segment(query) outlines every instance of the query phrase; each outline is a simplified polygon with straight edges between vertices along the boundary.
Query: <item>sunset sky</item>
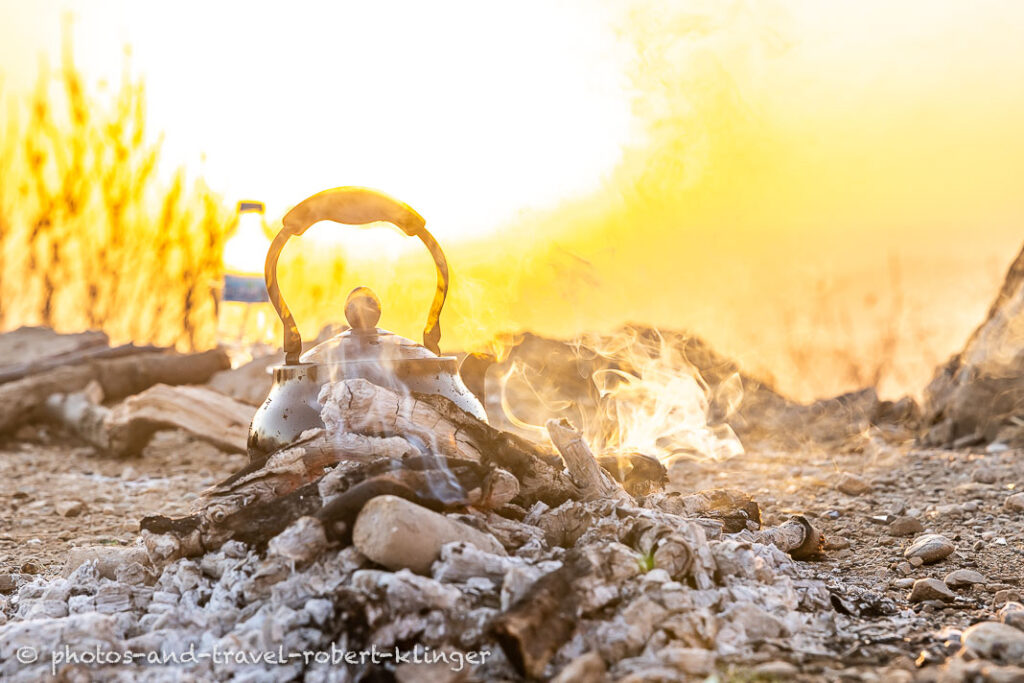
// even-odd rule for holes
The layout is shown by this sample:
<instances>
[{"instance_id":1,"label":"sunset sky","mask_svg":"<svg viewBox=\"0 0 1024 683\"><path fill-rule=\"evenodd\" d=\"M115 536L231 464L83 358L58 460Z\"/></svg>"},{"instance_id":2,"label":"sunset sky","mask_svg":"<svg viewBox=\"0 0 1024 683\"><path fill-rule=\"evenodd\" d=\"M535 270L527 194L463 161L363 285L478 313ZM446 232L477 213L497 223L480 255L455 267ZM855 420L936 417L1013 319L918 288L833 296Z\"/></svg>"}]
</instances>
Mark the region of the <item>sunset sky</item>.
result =
<instances>
[{"instance_id":1,"label":"sunset sky","mask_svg":"<svg viewBox=\"0 0 1024 683\"><path fill-rule=\"evenodd\" d=\"M130 44L130 70L145 79L152 127L164 133L164 164L182 164L232 201L246 196L264 200L275 219L303 197L328 187L350 184L378 187L418 208L447 249L464 285L453 293L453 341L471 343L502 325L564 334L632 321L691 329L800 397L853 387L838 374L824 381L807 375L832 372L841 358L803 366L799 355L824 338L842 336L854 356L871 353L884 325L895 322L900 373L885 389L890 394L919 391L935 363L956 350L980 319L1024 236L1024 4L1015 1L825 2L308 2L274 3L0 0L0 69L8 96L32 90L41 62L59 67L62 17L70 13L76 60L94 84L120 79ZM385 323L411 326L417 301L399 307ZM395 256L398 236L362 243Z\"/></svg>"}]
</instances>

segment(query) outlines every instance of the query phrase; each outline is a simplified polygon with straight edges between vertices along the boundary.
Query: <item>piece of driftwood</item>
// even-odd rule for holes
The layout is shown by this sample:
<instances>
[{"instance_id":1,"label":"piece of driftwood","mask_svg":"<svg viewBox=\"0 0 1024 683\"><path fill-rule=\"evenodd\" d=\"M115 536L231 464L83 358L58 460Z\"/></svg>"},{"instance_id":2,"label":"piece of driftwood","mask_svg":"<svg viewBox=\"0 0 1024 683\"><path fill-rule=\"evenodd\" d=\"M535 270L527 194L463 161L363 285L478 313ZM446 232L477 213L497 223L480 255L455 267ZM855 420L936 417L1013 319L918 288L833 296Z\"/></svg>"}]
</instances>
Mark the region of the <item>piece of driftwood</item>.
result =
<instances>
[{"instance_id":1,"label":"piece of driftwood","mask_svg":"<svg viewBox=\"0 0 1024 683\"><path fill-rule=\"evenodd\" d=\"M645 498L643 502L645 507L662 510L666 512L692 517L698 516L721 520L724 526L724 532L733 533L746 529L752 524L754 529L759 527L761 522L759 505L746 493L738 489L725 488L703 490L693 494L685 495L676 492L656 493Z\"/></svg>"},{"instance_id":2,"label":"piece of driftwood","mask_svg":"<svg viewBox=\"0 0 1024 683\"><path fill-rule=\"evenodd\" d=\"M47 417L69 428L93 445L111 455L122 457L139 454L155 432L164 429L180 429L227 452L245 453L248 427L255 411L251 406L235 401L211 390L196 386L172 386L157 384L109 409L82 393L53 395L46 401L45 410Z\"/></svg>"},{"instance_id":3,"label":"piece of driftwood","mask_svg":"<svg viewBox=\"0 0 1024 683\"><path fill-rule=\"evenodd\" d=\"M61 334L48 327L38 327L24 326L0 335L0 375L19 367L90 348L108 347L109 340L106 334L101 331L94 330L70 334Z\"/></svg>"},{"instance_id":4,"label":"piece of driftwood","mask_svg":"<svg viewBox=\"0 0 1024 683\"><path fill-rule=\"evenodd\" d=\"M506 611L498 615L491 623L490 630L511 663L521 675L540 680L552 657L571 636L577 623L578 600L574 586L577 580L590 571L590 564L582 553L573 550L564 558L562 567L546 574L536 581L525 594Z\"/></svg>"},{"instance_id":5,"label":"piece of driftwood","mask_svg":"<svg viewBox=\"0 0 1024 683\"><path fill-rule=\"evenodd\" d=\"M20 379L62 366L77 365L87 361L123 357L137 354L159 352L165 350L155 346L138 346L130 344L114 347L105 346L105 335L103 343L91 345L55 355L15 364L0 367L0 384Z\"/></svg>"},{"instance_id":6,"label":"piece of driftwood","mask_svg":"<svg viewBox=\"0 0 1024 683\"><path fill-rule=\"evenodd\" d=\"M195 354L161 353L144 353L123 357L87 361L80 364L60 367L0 385L0 432L16 428L32 420L51 395L79 392L93 381L98 383L106 400L117 400L138 393L158 383L173 385L204 383L213 373L230 366L229 360L224 350L217 349Z\"/></svg>"},{"instance_id":7,"label":"piece of driftwood","mask_svg":"<svg viewBox=\"0 0 1024 683\"><path fill-rule=\"evenodd\" d=\"M628 504L634 503L632 497L600 466L580 433L573 428L566 419L552 420L548 421L546 427L553 444L562 456L573 481L582 492L581 496L583 500L611 499Z\"/></svg>"},{"instance_id":8,"label":"piece of driftwood","mask_svg":"<svg viewBox=\"0 0 1024 683\"><path fill-rule=\"evenodd\" d=\"M824 551L825 538L803 515L797 515L780 525L752 533L752 541L768 544L773 544L781 550L788 553L795 559L808 559L820 556Z\"/></svg>"}]
</instances>

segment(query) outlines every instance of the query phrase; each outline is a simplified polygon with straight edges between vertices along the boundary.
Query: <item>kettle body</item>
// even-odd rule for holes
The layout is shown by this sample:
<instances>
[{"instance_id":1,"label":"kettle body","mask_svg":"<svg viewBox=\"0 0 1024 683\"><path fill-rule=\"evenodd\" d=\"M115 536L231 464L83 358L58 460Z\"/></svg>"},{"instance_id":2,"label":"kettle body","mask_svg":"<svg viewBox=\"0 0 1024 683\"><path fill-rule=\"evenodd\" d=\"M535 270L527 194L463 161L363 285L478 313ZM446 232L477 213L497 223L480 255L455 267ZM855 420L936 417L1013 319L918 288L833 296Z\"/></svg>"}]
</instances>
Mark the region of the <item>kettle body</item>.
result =
<instances>
[{"instance_id":1,"label":"kettle body","mask_svg":"<svg viewBox=\"0 0 1024 683\"><path fill-rule=\"evenodd\" d=\"M438 244L426 229L422 217L406 205L376 191L359 188L345 187L324 191L301 202L284 217L282 229L268 251L265 273L269 297L284 325L285 363L273 368L273 383L269 394L255 414L249 429L248 448L250 460L257 460L296 441L307 430L323 426L319 396L324 384L358 377L400 393L440 395L469 414L486 423L486 410L459 376L457 358L439 354L440 314L447 294L449 274L447 262ZM382 309L375 293L364 287L356 287L346 300L345 315L351 328L300 355L302 344L296 323L282 296L277 281L277 262L283 246L292 235L301 235L310 225L322 220L358 225L382 221L393 223L409 235L419 237L433 256L437 271L437 287L424 331L422 345L376 327Z\"/></svg>"}]
</instances>

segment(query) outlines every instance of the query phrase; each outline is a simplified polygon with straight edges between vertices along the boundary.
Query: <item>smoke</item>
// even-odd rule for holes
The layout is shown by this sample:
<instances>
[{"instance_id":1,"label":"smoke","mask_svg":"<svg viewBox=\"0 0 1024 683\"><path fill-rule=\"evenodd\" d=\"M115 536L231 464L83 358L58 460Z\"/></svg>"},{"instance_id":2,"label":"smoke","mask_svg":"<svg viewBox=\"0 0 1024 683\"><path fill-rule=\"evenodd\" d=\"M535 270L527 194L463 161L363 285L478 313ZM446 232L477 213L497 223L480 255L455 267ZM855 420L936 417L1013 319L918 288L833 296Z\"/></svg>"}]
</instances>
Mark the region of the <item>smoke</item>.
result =
<instances>
[{"instance_id":1,"label":"smoke","mask_svg":"<svg viewBox=\"0 0 1024 683\"><path fill-rule=\"evenodd\" d=\"M935 366L958 348L981 317L1020 238L1007 216L1021 215L1009 202L1002 178L1015 167L1004 146L1024 152L1024 138L1001 125L1004 116L980 97L951 101L951 88L964 86L974 93L995 92L1009 76L982 66L1001 60L1001 40L988 45L974 29L992 19L925 16L918 23L876 27L870 21L887 14L876 6L864 15L829 4L831 10L793 3L633 3L617 17L622 42L632 55L629 69L637 130L619 165L590 196L570 198L550 210L524 214L491 237L446 245L453 271L451 303L443 319L446 348L482 349L500 332L523 330L569 339L585 332L607 332L627 321L695 333L789 395L805 400L875 384L885 396L919 392ZM385 302L385 326L410 330L427 306L429 264L415 256L393 263L402 285L376 287ZM954 20L975 22L965 44L943 42L958 30ZM374 268L351 265L350 275L373 279ZM926 59L937 48L944 60Z\"/></svg>"}]
</instances>

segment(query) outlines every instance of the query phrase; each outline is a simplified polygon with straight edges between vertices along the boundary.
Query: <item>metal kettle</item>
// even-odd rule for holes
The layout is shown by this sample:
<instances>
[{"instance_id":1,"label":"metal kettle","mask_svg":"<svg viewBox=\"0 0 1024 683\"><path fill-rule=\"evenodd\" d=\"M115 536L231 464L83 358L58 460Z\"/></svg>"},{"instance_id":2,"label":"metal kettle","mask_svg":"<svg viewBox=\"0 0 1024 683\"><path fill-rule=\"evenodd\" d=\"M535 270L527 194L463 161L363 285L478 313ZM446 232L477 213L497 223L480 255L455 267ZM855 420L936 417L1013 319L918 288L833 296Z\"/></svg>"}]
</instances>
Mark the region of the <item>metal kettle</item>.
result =
<instances>
[{"instance_id":1,"label":"metal kettle","mask_svg":"<svg viewBox=\"0 0 1024 683\"><path fill-rule=\"evenodd\" d=\"M255 459L291 444L306 430L322 426L318 397L323 384L358 377L400 392L442 395L471 415L486 422L485 409L459 376L456 357L439 355L440 314L447 295L449 277L447 261L435 238L425 229L425 219L406 204L377 191L356 187L341 187L321 192L302 201L283 217L283 227L270 245L265 264L265 278L269 297L283 324L284 364L273 368L273 384L267 397L254 416L249 432L248 447L250 459ZM315 223L325 220L352 225L387 222L399 227L406 234L420 239L433 257L437 273L437 285L424 328L422 345L376 327L381 312L380 301L370 289L359 286L350 293L344 309L349 329L303 353L299 329L281 293L277 277L277 263L283 247L292 236L300 236Z\"/></svg>"}]
</instances>

